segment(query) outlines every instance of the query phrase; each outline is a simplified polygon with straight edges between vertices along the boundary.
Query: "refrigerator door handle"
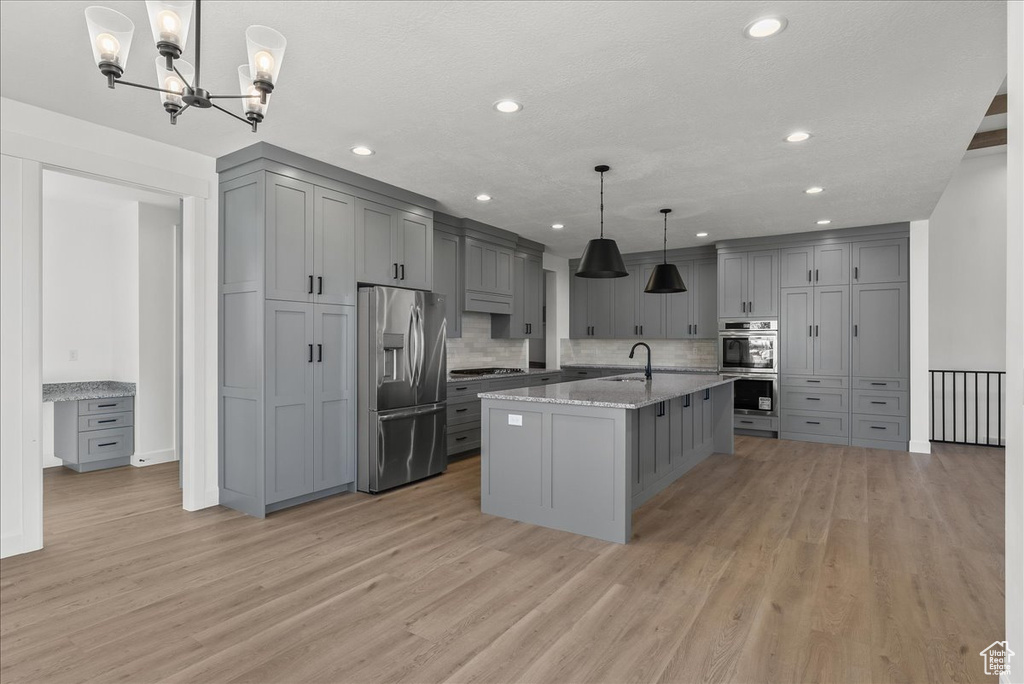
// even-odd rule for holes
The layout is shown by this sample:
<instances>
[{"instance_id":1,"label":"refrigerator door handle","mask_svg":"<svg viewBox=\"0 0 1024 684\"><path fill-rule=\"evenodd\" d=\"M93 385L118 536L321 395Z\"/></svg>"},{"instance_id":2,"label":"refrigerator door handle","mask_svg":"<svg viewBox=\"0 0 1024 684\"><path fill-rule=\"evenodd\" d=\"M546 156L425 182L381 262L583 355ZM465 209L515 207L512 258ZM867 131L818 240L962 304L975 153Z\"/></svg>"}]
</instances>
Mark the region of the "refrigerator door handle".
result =
<instances>
[{"instance_id":1,"label":"refrigerator door handle","mask_svg":"<svg viewBox=\"0 0 1024 684\"><path fill-rule=\"evenodd\" d=\"M391 411L378 417L379 422L386 422L392 420L400 419L436 413L447 410L445 402L438 404Z\"/></svg>"}]
</instances>

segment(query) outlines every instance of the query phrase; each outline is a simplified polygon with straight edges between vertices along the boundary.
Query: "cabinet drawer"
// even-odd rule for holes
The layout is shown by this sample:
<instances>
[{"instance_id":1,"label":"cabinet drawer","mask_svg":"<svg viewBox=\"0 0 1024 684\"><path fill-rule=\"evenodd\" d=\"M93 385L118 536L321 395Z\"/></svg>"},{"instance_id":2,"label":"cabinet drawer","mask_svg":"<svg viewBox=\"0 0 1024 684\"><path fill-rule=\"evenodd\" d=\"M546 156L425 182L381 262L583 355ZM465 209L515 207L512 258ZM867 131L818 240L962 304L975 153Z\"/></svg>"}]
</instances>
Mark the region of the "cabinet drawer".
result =
<instances>
[{"instance_id":1,"label":"cabinet drawer","mask_svg":"<svg viewBox=\"0 0 1024 684\"><path fill-rule=\"evenodd\" d=\"M881 378L853 378L853 389L884 390L909 390L909 380L905 379Z\"/></svg>"},{"instance_id":2,"label":"cabinet drawer","mask_svg":"<svg viewBox=\"0 0 1024 684\"><path fill-rule=\"evenodd\" d=\"M782 417L782 430L788 432L802 433L806 434L833 437L849 437L848 415L793 411L784 411Z\"/></svg>"},{"instance_id":3,"label":"cabinet drawer","mask_svg":"<svg viewBox=\"0 0 1024 684\"><path fill-rule=\"evenodd\" d=\"M79 433L78 462L82 464L132 455L134 451L134 431L132 427L100 430Z\"/></svg>"},{"instance_id":4,"label":"cabinet drawer","mask_svg":"<svg viewBox=\"0 0 1024 684\"><path fill-rule=\"evenodd\" d=\"M887 392L883 391L879 392L867 390L854 390L853 397L853 411L857 413L882 415L903 416L908 416L908 392L902 391Z\"/></svg>"},{"instance_id":5,"label":"cabinet drawer","mask_svg":"<svg viewBox=\"0 0 1024 684\"><path fill-rule=\"evenodd\" d=\"M904 442L908 440L908 419L901 417L888 417L853 414L853 438L862 439Z\"/></svg>"},{"instance_id":6,"label":"cabinet drawer","mask_svg":"<svg viewBox=\"0 0 1024 684\"><path fill-rule=\"evenodd\" d=\"M485 383L479 382L465 383L449 383L447 387L447 398L449 403L465 400L463 398L476 399L477 394L487 389Z\"/></svg>"},{"instance_id":7,"label":"cabinet drawer","mask_svg":"<svg viewBox=\"0 0 1024 684\"><path fill-rule=\"evenodd\" d=\"M112 414L85 415L78 418L78 428L79 432L124 427L133 425L133 412L129 411L120 413Z\"/></svg>"},{"instance_id":8,"label":"cabinet drawer","mask_svg":"<svg viewBox=\"0 0 1024 684\"><path fill-rule=\"evenodd\" d=\"M782 406L786 409L807 410L837 412L849 412L849 390L843 389L821 389L785 388L782 392Z\"/></svg>"},{"instance_id":9,"label":"cabinet drawer","mask_svg":"<svg viewBox=\"0 0 1024 684\"><path fill-rule=\"evenodd\" d=\"M479 422L481 413L481 402L479 400L472 402L463 402L447 405L447 421L449 426L453 426L471 422Z\"/></svg>"},{"instance_id":10,"label":"cabinet drawer","mask_svg":"<svg viewBox=\"0 0 1024 684\"><path fill-rule=\"evenodd\" d=\"M479 424L463 429L449 429L447 436L447 454L454 454L476 449L480 449L481 439L481 432Z\"/></svg>"},{"instance_id":11,"label":"cabinet drawer","mask_svg":"<svg viewBox=\"0 0 1024 684\"><path fill-rule=\"evenodd\" d=\"M830 389L845 388L849 387L849 379L846 377L830 377L798 376L784 375L782 378L782 385L786 387L826 388Z\"/></svg>"},{"instance_id":12,"label":"cabinet drawer","mask_svg":"<svg viewBox=\"0 0 1024 684\"><path fill-rule=\"evenodd\" d=\"M762 430L763 431L778 431L778 418L763 416L734 415L734 429Z\"/></svg>"},{"instance_id":13,"label":"cabinet drawer","mask_svg":"<svg viewBox=\"0 0 1024 684\"><path fill-rule=\"evenodd\" d=\"M113 398L82 400L78 401L79 415L88 415L132 411L134 403L134 397L118 397Z\"/></svg>"},{"instance_id":14,"label":"cabinet drawer","mask_svg":"<svg viewBox=\"0 0 1024 684\"><path fill-rule=\"evenodd\" d=\"M530 382L530 386L539 386L559 383L561 380L561 373L555 373L549 375L549 374L533 376Z\"/></svg>"}]
</instances>

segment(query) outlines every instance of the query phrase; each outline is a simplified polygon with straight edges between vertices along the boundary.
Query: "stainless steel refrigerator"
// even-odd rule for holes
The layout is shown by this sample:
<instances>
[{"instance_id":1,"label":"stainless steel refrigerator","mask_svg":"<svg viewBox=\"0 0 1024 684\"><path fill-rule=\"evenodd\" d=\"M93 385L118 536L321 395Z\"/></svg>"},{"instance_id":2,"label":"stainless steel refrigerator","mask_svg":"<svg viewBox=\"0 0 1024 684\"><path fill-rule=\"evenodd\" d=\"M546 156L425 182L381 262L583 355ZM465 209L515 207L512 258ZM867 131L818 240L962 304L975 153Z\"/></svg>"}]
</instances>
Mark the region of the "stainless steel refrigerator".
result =
<instances>
[{"instance_id":1,"label":"stainless steel refrigerator","mask_svg":"<svg viewBox=\"0 0 1024 684\"><path fill-rule=\"evenodd\" d=\"M379 492L443 472L447 467L446 421L447 376L446 357L446 329L444 295L387 287L363 287L358 292L358 404L359 410L357 487L360 492Z\"/></svg>"}]
</instances>

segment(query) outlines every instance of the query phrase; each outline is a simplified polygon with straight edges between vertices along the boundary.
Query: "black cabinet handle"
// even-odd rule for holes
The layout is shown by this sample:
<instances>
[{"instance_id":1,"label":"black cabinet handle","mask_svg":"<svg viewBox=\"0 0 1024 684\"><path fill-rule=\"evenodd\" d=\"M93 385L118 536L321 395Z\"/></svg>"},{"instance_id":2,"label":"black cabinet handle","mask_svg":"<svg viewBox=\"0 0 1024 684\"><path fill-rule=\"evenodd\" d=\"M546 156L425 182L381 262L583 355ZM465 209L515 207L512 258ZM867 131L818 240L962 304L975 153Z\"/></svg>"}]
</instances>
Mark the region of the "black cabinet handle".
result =
<instances>
[{"instance_id":1,"label":"black cabinet handle","mask_svg":"<svg viewBox=\"0 0 1024 684\"><path fill-rule=\"evenodd\" d=\"M638 335L639 333L639 327L638 325L634 325L634 335Z\"/></svg>"},{"instance_id":2,"label":"black cabinet handle","mask_svg":"<svg viewBox=\"0 0 1024 684\"><path fill-rule=\"evenodd\" d=\"M854 268L854 278L855 280L858 279L859 275L859 269L856 265Z\"/></svg>"},{"instance_id":3,"label":"black cabinet handle","mask_svg":"<svg viewBox=\"0 0 1024 684\"><path fill-rule=\"evenodd\" d=\"M101 420L97 421L98 424L102 424L111 423L117 422L117 419L104 419L106 420Z\"/></svg>"},{"instance_id":4,"label":"black cabinet handle","mask_svg":"<svg viewBox=\"0 0 1024 684\"><path fill-rule=\"evenodd\" d=\"M313 282L314 276L309 274L308 279L309 279L308 284L308 294L313 294Z\"/></svg>"},{"instance_id":5,"label":"black cabinet handle","mask_svg":"<svg viewBox=\"0 0 1024 684\"><path fill-rule=\"evenodd\" d=\"M812 270L808 269L808 282L812 282L811 271Z\"/></svg>"},{"instance_id":6,"label":"black cabinet handle","mask_svg":"<svg viewBox=\"0 0 1024 684\"><path fill-rule=\"evenodd\" d=\"M397 263L393 263L393 279L398 279L398 265Z\"/></svg>"},{"instance_id":7,"label":"black cabinet handle","mask_svg":"<svg viewBox=\"0 0 1024 684\"><path fill-rule=\"evenodd\" d=\"M818 337L819 335L819 326L817 325L814 326L815 330L815 337Z\"/></svg>"},{"instance_id":8,"label":"black cabinet handle","mask_svg":"<svg viewBox=\"0 0 1024 684\"><path fill-rule=\"evenodd\" d=\"M313 362L313 344L309 343L311 344L308 344L308 362L311 363Z\"/></svg>"},{"instance_id":9,"label":"black cabinet handle","mask_svg":"<svg viewBox=\"0 0 1024 684\"><path fill-rule=\"evenodd\" d=\"M858 325L856 324L854 324L853 329L853 333L854 337L857 337L858 335Z\"/></svg>"},{"instance_id":10,"label":"black cabinet handle","mask_svg":"<svg viewBox=\"0 0 1024 684\"><path fill-rule=\"evenodd\" d=\"M883 426L871 426L870 425L871 429L878 430L886 430L887 428Z\"/></svg>"},{"instance_id":11,"label":"black cabinet handle","mask_svg":"<svg viewBox=\"0 0 1024 684\"><path fill-rule=\"evenodd\" d=\"M704 400L709 400L710 398L710 389L707 389L703 392L705 392Z\"/></svg>"},{"instance_id":12,"label":"black cabinet handle","mask_svg":"<svg viewBox=\"0 0 1024 684\"><path fill-rule=\"evenodd\" d=\"M746 303L747 302L743 301L741 303L741 310L742 312L746 312Z\"/></svg>"},{"instance_id":13,"label":"black cabinet handle","mask_svg":"<svg viewBox=\"0 0 1024 684\"><path fill-rule=\"evenodd\" d=\"M754 421L748 420L741 420L740 422L744 424L753 424Z\"/></svg>"},{"instance_id":14,"label":"black cabinet handle","mask_svg":"<svg viewBox=\"0 0 1024 684\"><path fill-rule=\"evenodd\" d=\"M691 406L691 396L687 394L684 398L684 400L683 407L686 408Z\"/></svg>"},{"instance_id":15,"label":"black cabinet handle","mask_svg":"<svg viewBox=\"0 0 1024 684\"><path fill-rule=\"evenodd\" d=\"M405 267L404 263L400 265L400 270L401 274L400 276L400 280L405 280Z\"/></svg>"},{"instance_id":16,"label":"black cabinet handle","mask_svg":"<svg viewBox=\"0 0 1024 684\"><path fill-rule=\"evenodd\" d=\"M817 269L816 268L814 272L814 277L816 283L819 279L819 270Z\"/></svg>"},{"instance_id":17,"label":"black cabinet handle","mask_svg":"<svg viewBox=\"0 0 1024 684\"><path fill-rule=\"evenodd\" d=\"M806 400L813 401L821 401L821 399L816 397L805 397Z\"/></svg>"},{"instance_id":18,"label":"black cabinet handle","mask_svg":"<svg viewBox=\"0 0 1024 684\"><path fill-rule=\"evenodd\" d=\"M322 275L317 277L318 284L318 288L317 294L322 296L323 292L323 279Z\"/></svg>"},{"instance_id":19,"label":"black cabinet handle","mask_svg":"<svg viewBox=\"0 0 1024 684\"><path fill-rule=\"evenodd\" d=\"M884 401L872 401L869 403L876 405L887 405L888 402Z\"/></svg>"},{"instance_id":20,"label":"black cabinet handle","mask_svg":"<svg viewBox=\"0 0 1024 684\"><path fill-rule=\"evenodd\" d=\"M115 407L118 405L115 403L110 403L108 404L102 404L96 406L99 408Z\"/></svg>"},{"instance_id":21,"label":"black cabinet handle","mask_svg":"<svg viewBox=\"0 0 1024 684\"><path fill-rule=\"evenodd\" d=\"M693 327L693 334L696 335L698 327L697 324L694 324Z\"/></svg>"},{"instance_id":22,"label":"black cabinet handle","mask_svg":"<svg viewBox=\"0 0 1024 684\"><path fill-rule=\"evenodd\" d=\"M455 413L460 413L468 411L468 408L459 408L461 409L456 409Z\"/></svg>"},{"instance_id":23,"label":"black cabinet handle","mask_svg":"<svg viewBox=\"0 0 1024 684\"><path fill-rule=\"evenodd\" d=\"M460 436L462 437L458 437L454 440L458 442L463 441L467 439L467 436Z\"/></svg>"},{"instance_id":24,"label":"black cabinet handle","mask_svg":"<svg viewBox=\"0 0 1024 684\"><path fill-rule=\"evenodd\" d=\"M870 384L873 386L886 386L889 384L885 382L871 382Z\"/></svg>"},{"instance_id":25,"label":"black cabinet handle","mask_svg":"<svg viewBox=\"0 0 1024 684\"><path fill-rule=\"evenodd\" d=\"M317 362L322 362L322 353L323 345L319 343L317 345Z\"/></svg>"},{"instance_id":26,"label":"black cabinet handle","mask_svg":"<svg viewBox=\"0 0 1024 684\"><path fill-rule=\"evenodd\" d=\"M820 422L816 421L806 421L805 420L806 424L815 425L820 425Z\"/></svg>"},{"instance_id":27,"label":"black cabinet handle","mask_svg":"<svg viewBox=\"0 0 1024 684\"><path fill-rule=\"evenodd\" d=\"M119 443L116 441L113 442L101 443L96 446L100 447L103 447L116 445Z\"/></svg>"},{"instance_id":28,"label":"black cabinet handle","mask_svg":"<svg viewBox=\"0 0 1024 684\"><path fill-rule=\"evenodd\" d=\"M752 313L753 311L753 302L751 301L749 302L748 303L748 312Z\"/></svg>"},{"instance_id":29,"label":"black cabinet handle","mask_svg":"<svg viewBox=\"0 0 1024 684\"><path fill-rule=\"evenodd\" d=\"M809 337L813 337L813 326L809 325Z\"/></svg>"},{"instance_id":30,"label":"black cabinet handle","mask_svg":"<svg viewBox=\"0 0 1024 684\"><path fill-rule=\"evenodd\" d=\"M463 391L468 389L468 387L464 387L466 386L462 387L455 387L456 391Z\"/></svg>"},{"instance_id":31,"label":"black cabinet handle","mask_svg":"<svg viewBox=\"0 0 1024 684\"><path fill-rule=\"evenodd\" d=\"M642 337L643 333L643 325L640 325L639 330L640 328L640 334Z\"/></svg>"},{"instance_id":32,"label":"black cabinet handle","mask_svg":"<svg viewBox=\"0 0 1024 684\"><path fill-rule=\"evenodd\" d=\"M807 382L810 383L819 383L822 381L818 380L814 380L808 379Z\"/></svg>"}]
</instances>

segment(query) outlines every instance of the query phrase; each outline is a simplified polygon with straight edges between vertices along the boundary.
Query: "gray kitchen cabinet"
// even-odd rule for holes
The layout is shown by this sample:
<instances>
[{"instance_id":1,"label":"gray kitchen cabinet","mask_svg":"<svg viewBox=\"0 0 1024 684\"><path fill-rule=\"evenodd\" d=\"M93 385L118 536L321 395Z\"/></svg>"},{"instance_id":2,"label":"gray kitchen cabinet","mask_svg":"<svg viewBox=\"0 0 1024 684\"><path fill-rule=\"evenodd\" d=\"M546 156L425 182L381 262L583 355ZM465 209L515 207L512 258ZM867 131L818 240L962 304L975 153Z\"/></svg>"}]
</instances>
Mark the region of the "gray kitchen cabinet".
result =
<instances>
[{"instance_id":1,"label":"gray kitchen cabinet","mask_svg":"<svg viewBox=\"0 0 1024 684\"><path fill-rule=\"evenodd\" d=\"M850 291L848 285L813 287L814 305L814 343L814 375L837 376L849 375L850 370Z\"/></svg>"},{"instance_id":2,"label":"gray kitchen cabinet","mask_svg":"<svg viewBox=\"0 0 1024 684\"><path fill-rule=\"evenodd\" d=\"M780 355L779 360L780 372L785 376L814 374L814 355L815 349L814 326L814 304L815 300L813 287L783 288L781 295L780 328Z\"/></svg>"},{"instance_id":3,"label":"gray kitchen cabinet","mask_svg":"<svg viewBox=\"0 0 1024 684\"><path fill-rule=\"evenodd\" d=\"M625 339L639 336L639 328L637 311L639 282L638 267L630 264L627 268L629 274L623 277L611 279L612 298L609 304L612 310L612 336L616 338Z\"/></svg>"},{"instance_id":4,"label":"gray kitchen cabinet","mask_svg":"<svg viewBox=\"0 0 1024 684\"><path fill-rule=\"evenodd\" d=\"M852 284L864 284L902 282L908 281L909 258L909 241L906 237L854 243L852 251Z\"/></svg>"},{"instance_id":5,"label":"gray kitchen cabinet","mask_svg":"<svg viewBox=\"0 0 1024 684\"><path fill-rule=\"evenodd\" d=\"M909 308L908 287L906 283L881 283L868 285L854 285L852 292L852 318L853 328L852 351L852 373L854 377L875 378L909 378Z\"/></svg>"},{"instance_id":6,"label":"gray kitchen cabinet","mask_svg":"<svg viewBox=\"0 0 1024 684\"><path fill-rule=\"evenodd\" d=\"M526 326L526 337L532 339L542 339L544 335L544 279L543 260L541 256L526 255L524 263L524 279L525 283L524 292L523 321Z\"/></svg>"},{"instance_id":7,"label":"gray kitchen cabinet","mask_svg":"<svg viewBox=\"0 0 1024 684\"><path fill-rule=\"evenodd\" d=\"M826 243L824 244L787 247L780 250L780 280L782 288L816 285L847 285L850 280L850 243Z\"/></svg>"},{"instance_id":8,"label":"gray kitchen cabinet","mask_svg":"<svg viewBox=\"0 0 1024 684\"><path fill-rule=\"evenodd\" d=\"M433 250L434 266L433 292L445 295L446 334L448 338L459 338L462 334L462 315L464 294L463 281L463 248L461 236L441 229L440 224L436 224L433 233L434 246Z\"/></svg>"},{"instance_id":9,"label":"gray kitchen cabinet","mask_svg":"<svg viewBox=\"0 0 1024 684\"><path fill-rule=\"evenodd\" d=\"M128 397L60 401L54 402L54 456L62 460L64 466L77 472L86 472L129 465L134 451L134 397Z\"/></svg>"},{"instance_id":10,"label":"gray kitchen cabinet","mask_svg":"<svg viewBox=\"0 0 1024 684\"><path fill-rule=\"evenodd\" d=\"M811 245L788 247L780 250L780 285L784 288L813 286L814 254L815 248Z\"/></svg>"},{"instance_id":11,"label":"gray kitchen cabinet","mask_svg":"<svg viewBox=\"0 0 1024 684\"><path fill-rule=\"evenodd\" d=\"M513 255L512 267L513 283L512 312L509 316L499 315L491 316L492 338L517 339L541 339L544 335L542 315L543 311L543 276L542 259L532 254L518 252Z\"/></svg>"},{"instance_id":12,"label":"gray kitchen cabinet","mask_svg":"<svg viewBox=\"0 0 1024 684\"><path fill-rule=\"evenodd\" d=\"M570 262L570 336L576 338L614 338L612 297L613 293L613 279L581 278L574 275L575 263Z\"/></svg>"},{"instance_id":13,"label":"gray kitchen cabinet","mask_svg":"<svg viewBox=\"0 0 1024 684\"><path fill-rule=\"evenodd\" d=\"M315 277L314 302L325 304L355 305L357 293L356 283L352 275L355 271L354 256L354 198L339 192L315 186L313 194L314 199L313 214L313 273Z\"/></svg>"},{"instance_id":14,"label":"gray kitchen cabinet","mask_svg":"<svg viewBox=\"0 0 1024 684\"><path fill-rule=\"evenodd\" d=\"M779 252L773 249L744 252L728 252L719 254L718 276L719 318L745 318L772 317L778 315L779 261Z\"/></svg>"},{"instance_id":15,"label":"gray kitchen cabinet","mask_svg":"<svg viewBox=\"0 0 1024 684\"><path fill-rule=\"evenodd\" d=\"M356 429L355 421L356 387L355 381L357 316L355 306L317 305L314 309L314 337L316 343L313 384L313 491L322 491L355 481Z\"/></svg>"},{"instance_id":16,"label":"gray kitchen cabinet","mask_svg":"<svg viewBox=\"0 0 1024 684\"><path fill-rule=\"evenodd\" d=\"M266 298L302 302L314 301L314 197L315 187L311 184L270 173L266 175L266 246L265 250L266 266Z\"/></svg>"},{"instance_id":17,"label":"gray kitchen cabinet","mask_svg":"<svg viewBox=\"0 0 1024 684\"><path fill-rule=\"evenodd\" d=\"M665 304L665 334L668 339L688 339L694 337L694 320L699 317L697 299L699 295L699 287L694 277L693 261L675 261L674 263L687 289L686 292L663 295Z\"/></svg>"},{"instance_id":18,"label":"gray kitchen cabinet","mask_svg":"<svg viewBox=\"0 0 1024 684\"><path fill-rule=\"evenodd\" d=\"M355 202L355 251L356 279L362 283L428 290L432 288L433 268L433 222L431 218L358 198Z\"/></svg>"},{"instance_id":19,"label":"gray kitchen cabinet","mask_svg":"<svg viewBox=\"0 0 1024 684\"><path fill-rule=\"evenodd\" d=\"M637 292L636 319L639 337L649 339L665 338L665 314L666 298L672 295L645 293L644 289L656 265L652 263L640 264L638 270L639 276L636 292Z\"/></svg>"},{"instance_id":20,"label":"gray kitchen cabinet","mask_svg":"<svg viewBox=\"0 0 1024 684\"><path fill-rule=\"evenodd\" d=\"M313 305L308 303L268 301L266 305L266 347L267 363L274 371L267 373L265 396L266 444L265 501L270 504L312 493L313 487L314 391L314 324Z\"/></svg>"},{"instance_id":21,"label":"gray kitchen cabinet","mask_svg":"<svg viewBox=\"0 0 1024 684\"><path fill-rule=\"evenodd\" d=\"M514 292L514 275L513 270L514 252L512 248L466 236L465 241L465 287L466 293L465 310L511 315L513 306Z\"/></svg>"}]
</instances>

